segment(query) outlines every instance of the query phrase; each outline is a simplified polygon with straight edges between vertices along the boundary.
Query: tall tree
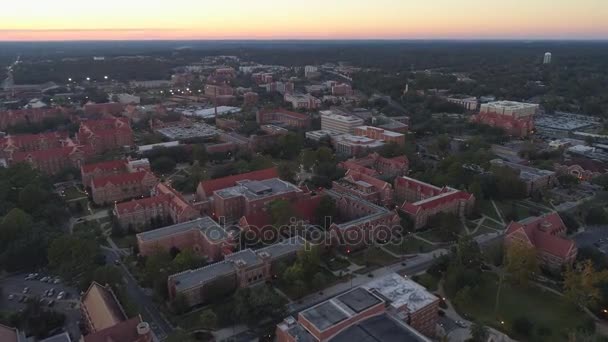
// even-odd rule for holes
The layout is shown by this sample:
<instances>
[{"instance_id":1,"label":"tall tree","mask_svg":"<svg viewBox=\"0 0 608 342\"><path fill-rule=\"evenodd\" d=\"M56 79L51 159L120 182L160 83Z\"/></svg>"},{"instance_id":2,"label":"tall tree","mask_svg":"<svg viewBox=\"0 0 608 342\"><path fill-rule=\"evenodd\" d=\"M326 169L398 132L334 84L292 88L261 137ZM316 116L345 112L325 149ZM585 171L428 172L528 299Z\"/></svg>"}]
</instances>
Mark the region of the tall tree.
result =
<instances>
[{"instance_id":1,"label":"tall tree","mask_svg":"<svg viewBox=\"0 0 608 342\"><path fill-rule=\"evenodd\" d=\"M576 268L570 267L567 268L563 275L564 279L564 292L565 296L580 307L588 307L594 305L600 300L602 299L601 292L599 287L601 283L608 280L608 270L597 272L591 260L586 260L578 264Z\"/></svg>"},{"instance_id":2,"label":"tall tree","mask_svg":"<svg viewBox=\"0 0 608 342\"><path fill-rule=\"evenodd\" d=\"M515 284L525 286L534 274L539 273L539 267L536 252L534 248L518 242L508 245L506 253L506 263L505 268L511 279Z\"/></svg>"}]
</instances>

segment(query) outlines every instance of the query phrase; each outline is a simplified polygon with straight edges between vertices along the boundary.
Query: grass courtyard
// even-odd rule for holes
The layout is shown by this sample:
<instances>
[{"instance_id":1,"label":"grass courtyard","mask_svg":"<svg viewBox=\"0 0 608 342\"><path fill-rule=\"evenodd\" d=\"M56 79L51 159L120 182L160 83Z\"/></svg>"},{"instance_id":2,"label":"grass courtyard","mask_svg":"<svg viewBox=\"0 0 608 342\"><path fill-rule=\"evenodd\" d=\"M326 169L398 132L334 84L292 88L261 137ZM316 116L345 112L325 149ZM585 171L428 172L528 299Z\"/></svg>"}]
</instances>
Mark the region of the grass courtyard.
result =
<instances>
[{"instance_id":1,"label":"grass courtyard","mask_svg":"<svg viewBox=\"0 0 608 342\"><path fill-rule=\"evenodd\" d=\"M396 263L399 259L387 253L378 247L370 247L366 249L352 254L349 257L352 262L358 265L367 267L370 266L380 267Z\"/></svg>"},{"instance_id":2,"label":"grass courtyard","mask_svg":"<svg viewBox=\"0 0 608 342\"><path fill-rule=\"evenodd\" d=\"M397 241L388 243L384 247L390 251L396 254L409 254L426 253L436 249L436 247L428 243L414 237L409 236Z\"/></svg>"},{"instance_id":3,"label":"grass courtyard","mask_svg":"<svg viewBox=\"0 0 608 342\"><path fill-rule=\"evenodd\" d=\"M483 323L494 327L505 332L516 339L531 341L568 341L568 334L584 327L588 327L591 321L589 317L575 306L556 294L533 286L522 288L511 286L506 280L503 284L497 313L494 312L498 282L497 275L487 273L482 276L482 280L475 289L473 300L465 305L457 307L458 311L473 320L477 320ZM530 336L519 336L513 329L513 324L515 320L522 317L527 318L532 324L532 331Z\"/></svg>"}]
</instances>

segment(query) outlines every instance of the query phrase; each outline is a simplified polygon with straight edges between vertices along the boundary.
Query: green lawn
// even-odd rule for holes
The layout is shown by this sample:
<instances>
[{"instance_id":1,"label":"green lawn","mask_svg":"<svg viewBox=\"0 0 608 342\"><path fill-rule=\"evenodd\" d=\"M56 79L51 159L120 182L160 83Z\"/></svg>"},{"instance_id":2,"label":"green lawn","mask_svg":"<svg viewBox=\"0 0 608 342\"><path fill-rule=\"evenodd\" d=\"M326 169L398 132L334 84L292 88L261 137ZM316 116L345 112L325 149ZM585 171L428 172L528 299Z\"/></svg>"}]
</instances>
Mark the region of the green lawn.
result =
<instances>
[{"instance_id":1,"label":"green lawn","mask_svg":"<svg viewBox=\"0 0 608 342\"><path fill-rule=\"evenodd\" d=\"M497 214L495 209L490 200L480 200L478 201L479 205L479 208L481 213L486 215L487 216L497 220L500 221L500 219Z\"/></svg>"},{"instance_id":2,"label":"green lawn","mask_svg":"<svg viewBox=\"0 0 608 342\"><path fill-rule=\"evenodd\" d=\"M502 230L506 227L502 224L495 222L496 221L485 219L482 225L486 227Z\"/></svg>"},{"instance_id":3,"label":"green lawn","mask_svg":"<svg viewBox=\"0 0 608 342\"><path fill-rule=\"evenodd\" d=\"M434 276L427 273L423 273L423 274L413 276L412 279L413 280L423 286L428 290L432 292L437 291L440 278Z\"/></svg>"},{"instance_id":4,"label":"green lawn","mask_svg":"<svg viewBox=\"0 0 608 342\"><path fill-rule=\"evenodd\" d=\"M320 288L315 288L311 286L306 288L304 292L298 292L299 290L293 286L288 286L280 281L275 283L276 287L280 290L291 299L298 299L306 296L313 293L320 291L337 283L345 281L349 279L349 277L337 277L331 272L323 268L319 268L319 272L321 272L325 277L326 281L324 285Z\"/></svg>"},{"instance_id":5,"label":"green lawn","mask_svg":"<svg viewBox=\"0 0 608 342\"><path fill-rule=\"evenodd\" d=\"M216 327L208 327L203 325L200 318L202 314L206 311L212 309L206 309L202 310L199 310L192 312L176 317L176 321L177 325L186 331L192 331L201 329L212 330L216 329Z\"/></svg>"},{"instance_id":6,"label":"green lawn","mask_svg":"<svg viewBox=\"0 0 608 342\"><path fill-rule=\"evenodd\" d=\"M535 213L531 212L529 208L519 205L515 202L508 201L504 202L500 201L495 201L495 202L502 214L506 221L506 216L513 211L516 221L522 220L531 216L535 216Z\"/></svg>"},{"instance_id":7,"label":"green lawn","mask_svg":"<svg viewBox=\"0 0 608 342\"><path fill-rule=\"evenodd\" d=\"M474 290L473 300L462 307L457 307L458 311L473 319L507 332L512 337L523 340L538 341L567 341L567 334L584 326L588 323L589 317L561 297L545 290L532 286L525 288L514 287L505 282L502 287L497 316L494 312L496 298L498 279L495 274L486 274L482 275L482 281ZM517 336L512 330L512 324L518 317L526 317L533 325L533 331L531 337ZM499 323L504 320L504 324Z\"/></svg>"},{"instance_id":8,"label":"green lawn","mask_svg":"<svg viewBox=\"0 0 608 342\"><path fill-rule=\"evenodd\" d=\"M496 233L496 230L486 227L483 225L482 224L477 230L473 235L473 236L477 236L490 233Z\"/></svg>"},{"instance_id":9,"label":"green lawn","mask_svg":"<svg viewBox=\"0 0 608 342\"><path fill-rule=\"evenodd\" d=\"M408 236L399 241L390 242L384 246L392 252L398 254L409 254L426 253L436 249L436 247L423 241L411 236Z\"/></svg>"},{"instance_id":10,"label":"green lawn","mask_svg":"<svg viewBox=\"0 0 608 342\"><path fill-rule=\"evenodd\" d=\"M64 193L65 195L64 200L67 201L75 199L85 197L86 199L87 195L75 187L71 186L66 189Z\"/></svg>"},{"instance_id":11,"label":"green lawn","mask_svg":"<svg viewBox=\"0 0 608 342\"><path fill-rule=\"evenodd\" d=\"M363 266L376 266L380 267L392 264L398 261L399 259L387 253L381 249L377 247L370 247L365 250L359 251L350 255L349 257L351 261L358 265Z\"/></svg>"},{"instance_id":12,"label":"green lawn","mask_svg":"<svg viewBox=\"0 0 608 342\"><path fill-rule=\"evenodd\" d=\"M442 243L455 241L455 239L446 239L440 234L438 229L431 229L423 232L417 233L416 234L416 235L422 238L435 243ZM456 223L460 225L460 222Z\"/></svg>"}]
</instances>

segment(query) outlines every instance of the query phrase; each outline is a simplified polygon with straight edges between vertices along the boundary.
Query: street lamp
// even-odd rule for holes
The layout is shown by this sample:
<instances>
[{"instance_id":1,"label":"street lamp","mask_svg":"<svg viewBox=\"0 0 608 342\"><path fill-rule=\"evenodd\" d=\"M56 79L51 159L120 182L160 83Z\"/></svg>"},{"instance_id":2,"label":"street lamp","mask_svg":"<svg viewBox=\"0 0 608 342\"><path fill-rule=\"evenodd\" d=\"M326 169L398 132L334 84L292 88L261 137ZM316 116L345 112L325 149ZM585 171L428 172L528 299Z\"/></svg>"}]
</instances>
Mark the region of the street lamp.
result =
<instances>
[{"instance_id":1,"label":"street lamp","mask_svg":"<svg viewBox=\"0 0 608 342\"><path fill-rule=\"evenodd\" d=\"M108 76L104 76L104 79L107 80L108 78Z\"/></svg>"},{"instance_id":2,"label":"street lamp","mask_svg":"<svg viewBox=\"0 0 608 342\"><path fill-rule=\"evenodd\" d=\"M87 77L86 80L89 81L91 80L90 77Z\"/></svg>"},{"instance_id":3,"label":"street lamp","mask_svg":"<svg viewBox=\"0 0 608 342\"><path fill-rule=\"evenodd\" d=\"M72 82L72 78L68 78L68 82Z\"/></svg>"}]
</instances>

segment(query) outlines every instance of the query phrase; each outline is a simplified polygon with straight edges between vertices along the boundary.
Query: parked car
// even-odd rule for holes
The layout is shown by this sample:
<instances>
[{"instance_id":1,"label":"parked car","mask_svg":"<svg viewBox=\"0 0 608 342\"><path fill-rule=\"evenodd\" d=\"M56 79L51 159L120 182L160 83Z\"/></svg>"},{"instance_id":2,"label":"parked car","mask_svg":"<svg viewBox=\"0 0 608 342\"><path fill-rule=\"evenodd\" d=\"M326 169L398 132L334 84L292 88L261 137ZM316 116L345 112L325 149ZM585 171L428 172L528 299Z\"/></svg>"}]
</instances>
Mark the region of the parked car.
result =
<instances>
[{"instance_id":1,"label":"parked car","mask_svg":"<svg viewBox=\"0 0 608 342\"><path fill-rule=\"evenodd\" d=\"M47 276L44 277L39 280L42 282L46 282L51 278Z\"/></svg>"},{"instance_id":2,"label":"parked car","mask_svg":"<svg viewBox=\"0 0 608 342\"><path fill-rule=\"evenodd\" d=\"M48 295L50 297L54 296L55 292L55 289L53 288L49 290Z\"/></svg>"},{"instance_id":3,"label":"parked car","mask_svg":"<svg viewBox=\"0 0 608 342\"><path fill-rule=\"evenodd\" d=\"M58 294L57 299L58 300L62 300L64 298L65 294L65 293L66 292L62 291Z\"/></svg>"},{"instance_id":4,"label":"parked car","mask_svg":"<svg viewBox=\"0 0 608 342\"><path fill-rule=\"evenodd\" d=\"M27 298L28 297L24 295L20 297L19 300L20 304L22 302L25 302Z\"/></svg>"},{"instance_id":5,"label":"parked car","mask_svg":"<svg viewBox=\"0 0 608 342\"><path fill-rule=\"evenodd\" d=\"M54 306L55 302L55 301L51 299L48 303L48 307L50 307Z\"/></svg>"},{"instance_id":6,"label":"parked car","mask_svg":"<svg viewBox=\"0 0 608 342\"><path fill-rule=\"evenodd\" d=\"M53 284L59 284L61 283L61 279L58 277L56 277L53 282Z\"/></svg>"},{"instance_id":7,"label":"parked car","mask_svg":"<svg viewBox=\"0 0 608 342\"><path fill-rule=\"evenodd\" d=\"M15 297L13 294L11 294L8 296L8 300L12 301Z\"/></svg>"},{"instance_id":8,"label":"parked car","mask_svg":"<svg viewBox=\"0 0 608 342\"><path fill-rule=\"evenodd\" d=\"M25 294L29 293L30 289L29 287L24 287L23 291L21 292L24 294Z\"/></svg>"},{"instance_id":9,"label":"parked car","mask_svg":"<svg viewBox=\"0 0 608 342\"><path fill-rule=\"evenodd\" d=\"M456 320L455 323L458 326L462 328L466 328L468 325L467 326L466 322L460 320Z\"/></svg>"}]
</instances>

